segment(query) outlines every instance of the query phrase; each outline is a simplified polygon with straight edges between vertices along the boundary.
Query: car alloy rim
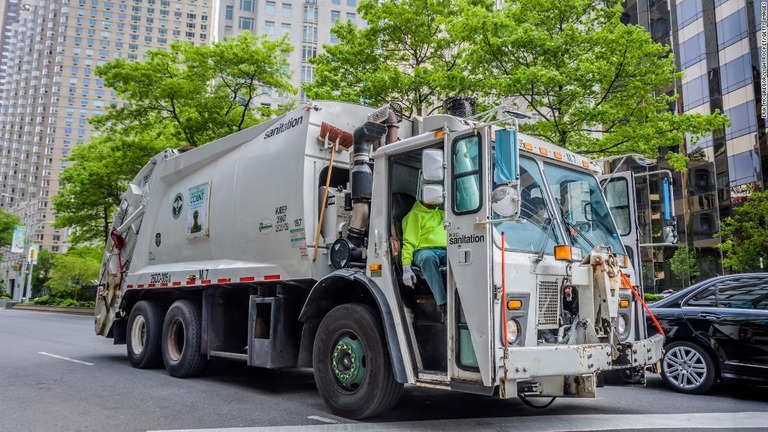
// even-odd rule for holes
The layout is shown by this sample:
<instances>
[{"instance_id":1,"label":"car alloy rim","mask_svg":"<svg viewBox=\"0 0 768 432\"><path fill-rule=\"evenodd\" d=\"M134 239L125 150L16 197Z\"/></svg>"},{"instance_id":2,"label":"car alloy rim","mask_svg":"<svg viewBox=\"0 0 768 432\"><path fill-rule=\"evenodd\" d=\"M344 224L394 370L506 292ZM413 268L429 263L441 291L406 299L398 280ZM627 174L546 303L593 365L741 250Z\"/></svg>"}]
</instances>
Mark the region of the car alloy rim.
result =
<instances>
[{"instance_id":1,"label":"car alloy rim","mask_svg":"<svg viewBox=\"0 0 768 432\"><path fill-rule=\"evenodd\" d=\"M667 378L676 386L683 389L691 389L698 386L703 382L707 372L707 366L703 358L696 350L683 346L678 346L669 351L664 358L664 368Z\"/></svg>"}]
</instances>

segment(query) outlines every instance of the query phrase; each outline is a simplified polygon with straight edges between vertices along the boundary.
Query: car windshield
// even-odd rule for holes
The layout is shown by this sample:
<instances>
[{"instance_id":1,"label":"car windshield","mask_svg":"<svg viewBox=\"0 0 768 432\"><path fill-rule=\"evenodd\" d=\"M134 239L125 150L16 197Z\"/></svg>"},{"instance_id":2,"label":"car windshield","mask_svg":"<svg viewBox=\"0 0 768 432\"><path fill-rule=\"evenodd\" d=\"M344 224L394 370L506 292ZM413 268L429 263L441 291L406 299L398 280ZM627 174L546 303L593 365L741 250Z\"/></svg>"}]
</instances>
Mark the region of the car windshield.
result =
<instances>
[{"instance_id":1,"label":"car windshield","mask_svg":"<svg viewBox=\"0 0 768 432\"><path fill-rule=\"evenodd\" d=\"M568 235L570 244L580 247L585 254L589 253L595 246L601 245L610 247L616 253L624 253L624 249L598 183L594 177L588 174L549 163L544 163L544 175L553 195L560 218Z\"/></svg>"},{"instance_id":2,"label":"car windshield","mask_svg":"<svg viewBox=\"0 0 768 432\"><path fill-rule=\"evenodd\" d=\"M534 160L526 157L520 157L520 174L521 208L520 217L514 221L505 221L494 225L494 238L496 245L500 244L500 233L505 233L505 249L519 251L537 253L544 249L545 253L553 254L554 246L562 243L560 232L556 225L551 224L554 213L546 198L545 187L540 169ZM493 184L494 188L499 185Z\"/></svg>"}]
</instances>

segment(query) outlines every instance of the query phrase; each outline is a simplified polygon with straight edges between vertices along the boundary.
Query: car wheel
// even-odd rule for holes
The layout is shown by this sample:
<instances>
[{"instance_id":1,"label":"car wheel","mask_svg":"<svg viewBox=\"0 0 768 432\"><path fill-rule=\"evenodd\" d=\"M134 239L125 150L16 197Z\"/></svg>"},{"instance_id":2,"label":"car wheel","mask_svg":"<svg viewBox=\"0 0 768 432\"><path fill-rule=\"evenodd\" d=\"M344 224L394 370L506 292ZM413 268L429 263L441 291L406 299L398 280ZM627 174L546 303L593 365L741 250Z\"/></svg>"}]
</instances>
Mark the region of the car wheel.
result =
<instances>
[{"instance_id":1,"label":"car wheel","mask_svg":"<svg viewBox=\"0 0 768 432\"><path fill-rule=\"evenodd\" d=\"M198 375L206 365L206 358L201 352L201 313L198 307L190 300L178 300L172 304L166 314L163 326L162 354L165 366L170 375L176 377L188 377Z\"/></svg>"},{"instance_id":2,"label":"car wheel","mask_svg":"<svg viewBox=\"0 0 768 432\"><path fill-rule=\"evenodd\" d=\"M699 394L708 391L715 382L716 374L715 364L708 353L699 346L689 342L680 341L667 345L662 364L661 376L665 383L676 391L691 394Z\"/></svg>"},{"instance_id":3,"label":"car wheel","mask_svg":"<svg viewBox=\"0 0 768 432\"><path fill-rule=\"evenodd\" d=\"M163 320L160 309L157 304L147 301L140 301L134 305L130 313L127 325L128 331L128 336L126 341L128 357L133 367L142 369L156 367L162 363L161 339L161 333Z\"/></svg>"},{"instance_id":4,"label":"car wheel","mask_svg":"<svg viewBox=\"0 0 768 432\"><path fill-rule=\"evenodd\" d=\"M399 398L403 385L395 380L382 326L373 311L366 306L358 304L345 304L332 309L322 321L318 329L313 351L313 365L315 381L320 394L334 414L352 419L359 419L374 416L392 407Z\"/></svg>"}]
</instances>

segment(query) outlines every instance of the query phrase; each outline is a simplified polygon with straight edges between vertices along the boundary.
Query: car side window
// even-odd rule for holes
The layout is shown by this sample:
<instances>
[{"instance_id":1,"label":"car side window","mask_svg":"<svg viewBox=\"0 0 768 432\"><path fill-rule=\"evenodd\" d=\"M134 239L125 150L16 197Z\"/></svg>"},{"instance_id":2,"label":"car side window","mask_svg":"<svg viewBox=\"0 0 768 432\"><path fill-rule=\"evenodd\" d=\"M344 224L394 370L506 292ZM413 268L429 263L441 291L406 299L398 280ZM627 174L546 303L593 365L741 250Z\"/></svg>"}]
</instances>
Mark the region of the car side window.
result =
<instances>
[{"instance_id":1,"label":"car side window","mask_svg":"<svg viewBox=\"0 0 768 432\"><path fill-rule=\"evenodd\" d=\"M721 308L744 309L768 310L768 279L762 279L751 278L747 279L735 279L717 283L717 294L718 304Z\"/></svg>"},{"instance_id":2,"label":"car side window","mask_svg":"<svg viewBox=\"0 0 768 432\"><path fill-rule=\"evenodd\" d=\"M706 288L698 293L693 297L687 301L686 306L693 307L717 307L717 290L711 286Z\"/></svg>"}]
</instances>

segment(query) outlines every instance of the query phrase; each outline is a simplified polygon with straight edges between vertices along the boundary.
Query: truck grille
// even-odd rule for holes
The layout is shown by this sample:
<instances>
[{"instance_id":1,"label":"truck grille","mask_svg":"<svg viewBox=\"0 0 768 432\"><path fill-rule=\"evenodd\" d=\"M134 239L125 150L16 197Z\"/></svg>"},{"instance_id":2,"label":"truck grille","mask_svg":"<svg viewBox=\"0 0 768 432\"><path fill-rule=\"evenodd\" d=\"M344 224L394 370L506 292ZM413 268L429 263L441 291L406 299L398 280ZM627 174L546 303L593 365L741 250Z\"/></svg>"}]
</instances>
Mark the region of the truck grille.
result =
<instances>
[{"instance_id":1,"label":"truck grille","mask_svg":"<svg viewBox=\"0 0 768 432\"><path fill-rule=\"evenodd\" d=\"M559 285L558 281L539 281L538 288L538 329L555 329L559 327L560 302Z\"/></svg>"}]
</instances>

